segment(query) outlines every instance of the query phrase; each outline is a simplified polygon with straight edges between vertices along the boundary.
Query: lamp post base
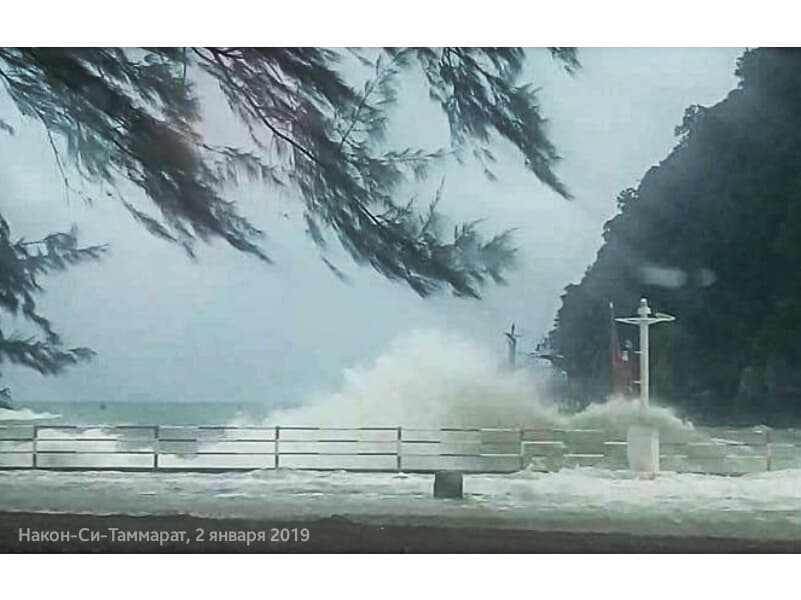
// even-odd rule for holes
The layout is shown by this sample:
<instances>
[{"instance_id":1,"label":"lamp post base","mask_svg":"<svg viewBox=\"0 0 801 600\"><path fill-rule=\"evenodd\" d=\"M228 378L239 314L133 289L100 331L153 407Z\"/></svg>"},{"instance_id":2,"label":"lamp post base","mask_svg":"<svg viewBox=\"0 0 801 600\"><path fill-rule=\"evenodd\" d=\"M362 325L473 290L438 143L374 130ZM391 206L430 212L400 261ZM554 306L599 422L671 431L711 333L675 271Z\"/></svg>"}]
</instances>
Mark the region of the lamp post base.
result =
<instances>
[{"instance_id":1,"label":"lamp post base","mask_svg":"<svg viewBox=\"0 0 801 600\"><path fill-rule=\"evenodd\" d=\"M627 456L629 468L636 473L652 476L659 472L660 465L659 456L659 431L655 427L640 425L632 425L627 432Z\"/></svg>"}]
</instances>

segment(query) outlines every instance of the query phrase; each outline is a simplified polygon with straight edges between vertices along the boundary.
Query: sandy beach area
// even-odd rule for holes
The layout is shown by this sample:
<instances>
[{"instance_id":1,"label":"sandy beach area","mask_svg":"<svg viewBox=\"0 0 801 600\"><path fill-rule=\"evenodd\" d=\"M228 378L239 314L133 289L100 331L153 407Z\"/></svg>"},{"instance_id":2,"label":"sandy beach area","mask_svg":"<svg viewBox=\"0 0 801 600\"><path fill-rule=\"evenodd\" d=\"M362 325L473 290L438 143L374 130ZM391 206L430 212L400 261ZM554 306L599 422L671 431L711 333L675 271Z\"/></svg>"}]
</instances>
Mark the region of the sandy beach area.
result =
<instances>
[{"instance_id":1,"label":"sandy beach area","mask_svg":"<svg viewBox=\"0 0 801 600\"><path fill-rule=\"evenodd\" d=\"M106 516L9 512L0 512L0 551L6 553L72 552L77 553L190 553L203 552L226 553L256 552L303 553L510 553L790 553L801 552L801 541L662 536L646 536L606 533L586 533L458 527L385 526L361 524L339 517L303 522L275 522L268 520L199 518L185 515L163 516Z\"/></svg>"}]
</instances>

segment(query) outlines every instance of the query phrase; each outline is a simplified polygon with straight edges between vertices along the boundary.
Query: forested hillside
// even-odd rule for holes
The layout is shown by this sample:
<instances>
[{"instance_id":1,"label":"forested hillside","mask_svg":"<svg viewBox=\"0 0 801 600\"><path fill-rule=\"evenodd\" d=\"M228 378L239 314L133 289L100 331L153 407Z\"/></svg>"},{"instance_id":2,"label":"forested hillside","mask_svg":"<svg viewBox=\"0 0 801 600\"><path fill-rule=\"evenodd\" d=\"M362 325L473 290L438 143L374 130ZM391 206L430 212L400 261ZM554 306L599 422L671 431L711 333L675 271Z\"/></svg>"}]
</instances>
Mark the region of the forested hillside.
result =
<instances>
[{"instance_id":1,"label":"forested hillside","mask_svg":"<svg viewBox=\"0 0 801 600\"><path fill-rule=\"evenodd\" d=\"M794 50L757 49L747 51L738 62L739 86L714 107L690 106L677 130L678 144L665 160L648 171L637 188L625 190L618 197L619 213L605 224L603 247L579 284L567 286L550 341L563 356L574 399L582 403L605 396L611 390L608 303L614 301L618 315L634 313L639 297L647 296L652 309L677 315L676 323L656 326L652 332L652 395L694 417L716 422L786 424L801 422L801 52ZM622 335L636 342L634 329L620 325Z\"/></svg>"}]
</instances>

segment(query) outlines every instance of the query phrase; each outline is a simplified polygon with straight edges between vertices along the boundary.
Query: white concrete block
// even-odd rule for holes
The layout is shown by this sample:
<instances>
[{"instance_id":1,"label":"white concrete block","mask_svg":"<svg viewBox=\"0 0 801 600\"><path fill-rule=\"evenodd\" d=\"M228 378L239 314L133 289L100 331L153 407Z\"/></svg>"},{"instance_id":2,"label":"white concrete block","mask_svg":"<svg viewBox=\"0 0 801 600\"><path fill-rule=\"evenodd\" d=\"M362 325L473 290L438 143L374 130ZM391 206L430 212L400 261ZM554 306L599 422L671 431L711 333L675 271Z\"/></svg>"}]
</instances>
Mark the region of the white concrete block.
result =
<instances>
[{"instance_id":1,"label":"white concrete block","mask_svg":"<svg viewBox=\"0 0 801 600\"><path fill-rule=\"evenodd\" d=\"M634 425L629 428L627 432L627 456L629 468L635 472L645 474L655 474L659 472L660 465L659 458L659 431L654 427L639 425Z\"/></svg>"}]
</instances>

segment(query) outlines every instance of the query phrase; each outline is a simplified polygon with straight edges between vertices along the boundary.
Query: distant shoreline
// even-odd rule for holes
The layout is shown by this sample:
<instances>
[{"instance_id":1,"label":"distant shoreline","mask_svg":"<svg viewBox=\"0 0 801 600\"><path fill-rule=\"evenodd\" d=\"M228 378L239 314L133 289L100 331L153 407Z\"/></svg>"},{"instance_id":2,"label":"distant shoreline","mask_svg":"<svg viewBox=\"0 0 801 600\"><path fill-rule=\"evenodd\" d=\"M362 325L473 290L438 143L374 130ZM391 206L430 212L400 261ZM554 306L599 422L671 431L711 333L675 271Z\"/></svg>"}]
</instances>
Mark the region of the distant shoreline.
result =
<instances>
[{"instance_id":1,"label":"distant shoreline","mask_svg":"<svg viewBox=\"0 0 801 600\"><path fill-rule=\"evenodd\" d=\"M163 516L107 516L14 512L0 512L0 553L131 553L148 552L163 553L190 552L239 553L243 552L316 553L366 552L375 553L640 553L801 553L801 540L767 540L566 532L460 527L444 527L360 524L341 517L292 522L264 519L201 518L185 515Z\"/></svg>"}]
</instances>

